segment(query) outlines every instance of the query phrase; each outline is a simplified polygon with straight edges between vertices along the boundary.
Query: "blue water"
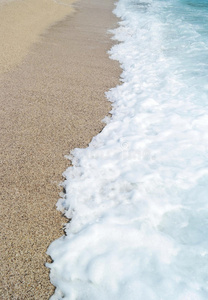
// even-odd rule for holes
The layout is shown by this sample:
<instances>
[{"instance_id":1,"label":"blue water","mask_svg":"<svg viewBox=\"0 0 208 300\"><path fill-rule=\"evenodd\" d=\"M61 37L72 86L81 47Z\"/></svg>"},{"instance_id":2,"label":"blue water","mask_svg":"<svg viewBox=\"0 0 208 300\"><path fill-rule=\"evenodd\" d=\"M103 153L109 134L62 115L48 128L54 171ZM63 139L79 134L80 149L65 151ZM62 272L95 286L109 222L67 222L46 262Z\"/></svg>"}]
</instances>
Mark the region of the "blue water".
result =
<instances>
[{"instance_id":1,"label":"blue water","mask_svg":"<svg viewBox=\"0 0 208 300\"><path fill-rule=\"evenodd\" d=\"M155 18L158 18L161 22L163 26L163 38L164 54L178 61L176 68L181 68L180 72L195 84L198 83L194 80L203 80L204 84L207 84L208 68L208 1L169 0L165 0L161 1L153 1L149 3L149 10L144 11L148 15L149 12L155 14ZM138 10L138 15L142 12Z\"/></svg>"},{"instance_id":2,"label":"blue water","mask_svg":"<svg viewBox=\"0 0 208 300\"><path fill-rule=\"evenodd\" d=\"M200 90L201 94L204 92L207 98L208 80L208 1L173 0L133 1L129 1L124 1L125 3L126 11L136 18L137 15L142 20L138 22L138 31L147 27L149 22L154 27L154 21L160 32L160 36L159 36L164 57L172 64L172 71L179 76L183 77L183 82L190 85L193 85ZM203 97L203 101L207 102L208 100ZM152 33L147 31L147 35ZM158 51L157 46L154 51Z\"/></svg>"},{"instance_id":3,"label":"blue water","mask_svg":"<svg viewBox=\"0 0 208 300\"><path fill-rule=\"evenodd\" d=\"M208 16L208 1L184 1L166 1L166 7L163 13L166 14L164 21L167 23L166 37L164 41L167 50L167 54L174 59L177 60L176 69L189 83L200 86L203 91L208 82Z\"/></svg>"}]
</instances>

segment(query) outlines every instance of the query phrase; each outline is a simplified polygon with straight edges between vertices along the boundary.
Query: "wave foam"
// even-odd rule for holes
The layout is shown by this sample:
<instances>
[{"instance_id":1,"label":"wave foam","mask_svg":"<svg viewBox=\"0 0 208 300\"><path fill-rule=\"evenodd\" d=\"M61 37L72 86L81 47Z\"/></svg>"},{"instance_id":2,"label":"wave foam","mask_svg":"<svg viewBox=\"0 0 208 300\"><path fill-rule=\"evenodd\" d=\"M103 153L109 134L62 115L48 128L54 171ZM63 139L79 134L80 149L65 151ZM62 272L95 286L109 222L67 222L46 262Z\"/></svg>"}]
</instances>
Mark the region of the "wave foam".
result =
<instances>
[{"instance_id":1,"label":"wave foam","mask_svg":"<svg viewBox=\"0 0 208 300\"><path fill-rule=\"evenodd\" d=\"M137 1L119 0L115 12L122 20L119 27L114 31L115 37L121 43L113 47L110 52L111 58L119 61L123 69L122 79L123 84L108 92L107 97L113 103L112 118L102 132L94 138L87 149L75 149L72 153L73 166L65 172L65 182L66 196L58 202L57 207L73 220L66 226L66 236L52 243L47 252L54 261L50 266L52 283L57 287L54 296L50 299L108 300L139 300L206 300L208 296L207 281L208 257L208 206L207 202L208 186L207 152L208 146L208 119L207 100L208 90L205 78L208 63L202 58L207 56L207 45L201 33L204 24L194 25L190 7L188 19L177 13L181 8L179 4L171 1Z\"/></svg>"}]
</instances>

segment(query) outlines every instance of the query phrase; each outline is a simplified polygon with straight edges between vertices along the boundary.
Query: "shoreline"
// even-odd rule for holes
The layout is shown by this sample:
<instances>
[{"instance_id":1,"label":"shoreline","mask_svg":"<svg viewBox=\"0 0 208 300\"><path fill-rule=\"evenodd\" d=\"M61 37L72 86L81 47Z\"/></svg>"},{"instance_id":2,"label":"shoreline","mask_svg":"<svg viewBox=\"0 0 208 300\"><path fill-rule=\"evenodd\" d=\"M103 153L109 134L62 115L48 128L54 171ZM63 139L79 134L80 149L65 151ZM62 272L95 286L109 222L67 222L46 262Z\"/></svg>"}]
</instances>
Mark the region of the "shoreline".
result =
<instances>
[{"instance_id":1,"label":"shoreline","mask_svg":"<svg viewBox=\"0 0 208 300\"><path fill-rule=\"evenodd\" d=\"M0 75L1 97L1 142L2 162L1 171L3 186L0 212L2 225L1 263L2 269L1 295L2 299L47 299L52 294L54 289L49 280L49 271L44 265L47 259L46 250L51 242L63 235L62 228L66 221L55 208L58 197L58 184L62 179L61 175L70 163L63 157L76 147L82 148L87 146L90 141L105 125L100 121L109 113L111 105L106 99L105 92L119 83L120 68L118 63L109 59L107 52L113 44L106 30L117 26L117 19L112 13L113 1L109 0L104 3L100 3L96 0L76 2L77 11L48 29L38 42L31 47L30 51L20 64L8 72Z\"/></svg>"}]
</instances>

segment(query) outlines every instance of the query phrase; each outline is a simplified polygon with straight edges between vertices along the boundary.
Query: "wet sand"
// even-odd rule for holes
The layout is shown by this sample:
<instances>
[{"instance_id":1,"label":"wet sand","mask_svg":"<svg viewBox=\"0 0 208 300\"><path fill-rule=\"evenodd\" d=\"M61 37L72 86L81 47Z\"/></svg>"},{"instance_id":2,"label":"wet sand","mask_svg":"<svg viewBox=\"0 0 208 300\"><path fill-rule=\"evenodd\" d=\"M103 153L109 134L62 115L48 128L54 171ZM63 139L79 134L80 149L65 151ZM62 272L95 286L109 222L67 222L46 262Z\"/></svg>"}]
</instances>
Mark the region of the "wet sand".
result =
<instances>
[{"instance_id":1,"label":"wet sand","mask_svg":"<svg viewBox=\"0 0 208 300\"><path fill-rule=\"evenodd\" d=\"M106 52L112 45L107 29L115 27L117 21L111 12L113 7L113 0L84 0L76 4L74 13L50 28L39 38L39 42L30 47L29 54L23 58L21 63L8 72L0 74L0 109L1 184L1 192L0 213L1 227L0 262L1 268L0 299L35 299L39 300L48 299L53 292L53 286L50 284L48 270L44 265L47 259L45 252L50 243L55 239L63 235L62 226L65 220L55 208L61 189L57 185L62 179L61 175L70 163L63 157L74 147L86 147L92 137L98 133L103 127L102 119L107 115L110 109L110 104L106 101L104 92L117 85L120 72L118 64L110 60Z\"/></svg>"}]
</instances>

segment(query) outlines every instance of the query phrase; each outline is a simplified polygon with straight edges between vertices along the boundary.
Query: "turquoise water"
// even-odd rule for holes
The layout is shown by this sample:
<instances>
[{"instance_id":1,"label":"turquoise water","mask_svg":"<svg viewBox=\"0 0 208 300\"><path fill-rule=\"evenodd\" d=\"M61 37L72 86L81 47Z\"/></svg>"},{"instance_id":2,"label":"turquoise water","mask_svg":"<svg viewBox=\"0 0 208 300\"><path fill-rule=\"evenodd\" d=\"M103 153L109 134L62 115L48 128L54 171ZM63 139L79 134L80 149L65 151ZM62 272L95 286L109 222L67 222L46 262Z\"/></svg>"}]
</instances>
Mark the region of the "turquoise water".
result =
<instances>
[{"instance_id":1,"label":"turquoise water","mask_svg":"<svg viewBox=\"0 0 208 300\"><path fill-rule=\"evenodd\" d=\"M208 87L208 1L204 0L199 1L181 0L129 1L128 0L124 3L134 18L138 15L138 19L142 17L141 22L138 21L138 29L144 29L147 24L150 24L158 28L158 33L154 33L155 36L158 35L160 46L164 56L171 66L171 71L180 76L182 81L187 84L192 86L194 85L201 95L205 92L207 99L208 97L207 91ZM146 31L146 34L152 39L151 32ZM155 51L159 50L156 45Z\"/></svg>"},{"instance_id":2,"label":"turquoise water","mask_svg":"<svg viewBox=\"0 0 208 300\"><path fill-rule=\"evenodd\" d=\"M200 87L201 91L207 89L208 77L208 1L191 1L183 0L181 1L166 1L166 7L164 8L165 20L164 20L167 24L167 30L163 30L166 37L164 41L166 49L166 55L168 55L174 59L176 63L176 68L180 74L184 76L184 80L190 84L193 84Z\"/></svg>"}]
</instances>

